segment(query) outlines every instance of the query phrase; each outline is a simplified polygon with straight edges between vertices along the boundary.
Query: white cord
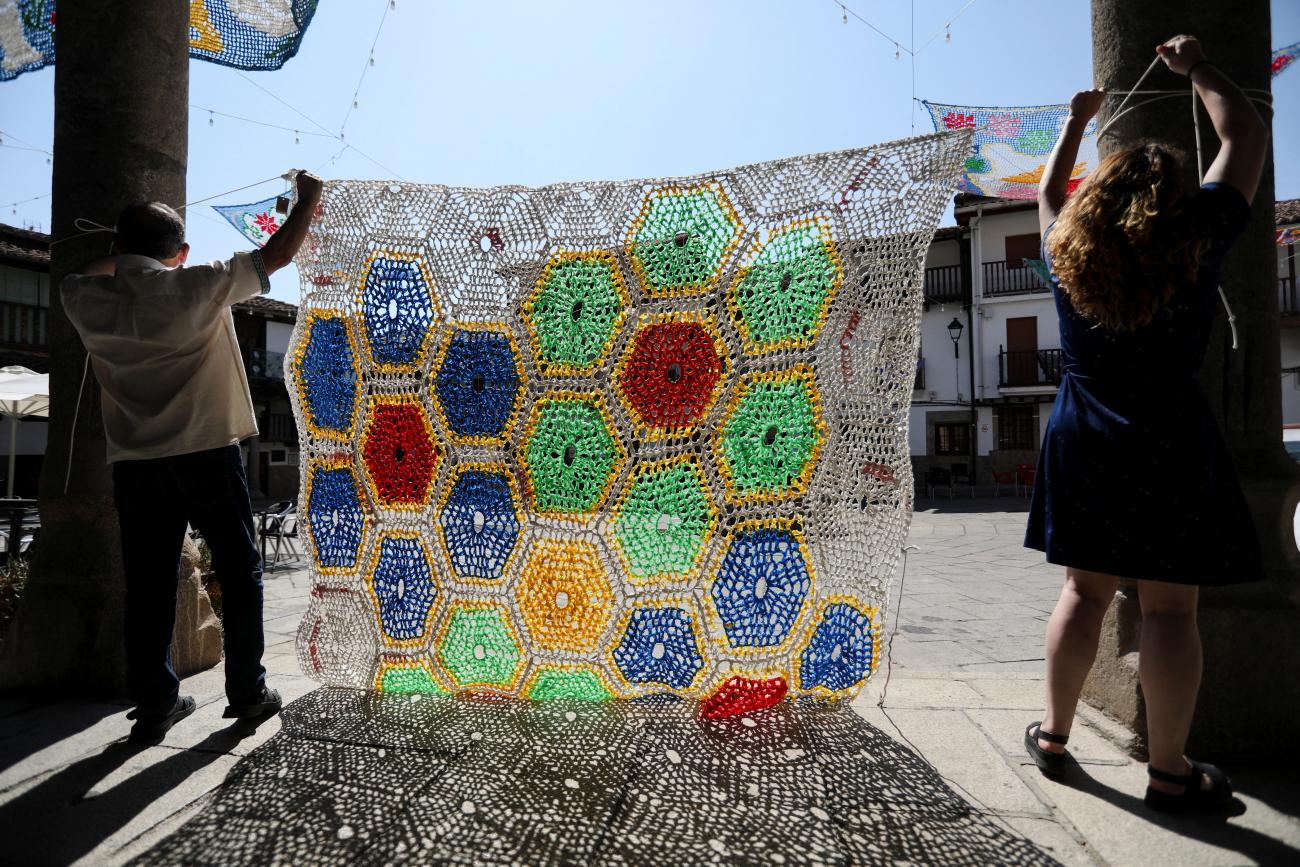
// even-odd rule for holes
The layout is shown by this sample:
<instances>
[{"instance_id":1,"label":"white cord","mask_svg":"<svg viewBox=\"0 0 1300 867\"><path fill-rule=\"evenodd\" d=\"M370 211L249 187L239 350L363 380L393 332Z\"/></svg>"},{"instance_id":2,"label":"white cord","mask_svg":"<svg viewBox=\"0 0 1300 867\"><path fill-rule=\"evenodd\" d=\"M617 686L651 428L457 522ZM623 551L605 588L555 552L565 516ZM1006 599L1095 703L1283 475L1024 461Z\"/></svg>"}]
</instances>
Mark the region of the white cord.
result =
<instances>
[{"instance_id":1,"label":"white cord","mask_svg":"<svg viewBox=\"0 0 1300 867\"><path fill-rule=\"evenodd\" d=\"M63 493L67 494L70 482L73 454L75 443L75 435L80 406L84 393L84 389L89 369L90 357L87 352L83 368L83 374L73 415L69 443L69 451Z\"/></svg>"}]
</instances>

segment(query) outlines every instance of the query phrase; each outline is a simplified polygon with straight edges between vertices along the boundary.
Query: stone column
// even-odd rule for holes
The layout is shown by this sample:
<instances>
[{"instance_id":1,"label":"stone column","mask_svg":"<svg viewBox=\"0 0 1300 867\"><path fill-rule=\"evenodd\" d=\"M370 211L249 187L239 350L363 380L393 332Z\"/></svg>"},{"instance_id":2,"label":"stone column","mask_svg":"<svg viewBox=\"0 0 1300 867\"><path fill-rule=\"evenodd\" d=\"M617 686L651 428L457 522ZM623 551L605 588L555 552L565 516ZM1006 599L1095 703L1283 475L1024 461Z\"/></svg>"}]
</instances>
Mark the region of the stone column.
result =
<instances>
[{"instance_id":1,"label":"stone column","mask_svg":"<svg viewBox=\"0 0 1300 867\"><path fill-rule=\"evenodd\" d=\"M58 8L52 220L51 300L49 318L51 406L48 443L40 484L41 535L30 578L0 659L0 688L72 687L78 697L118 694L124 682L122 619L124 591L117 524L107 467L98 388L92 373L88 379L75 426L75 448L68 454L85 354L77 335L63 312L57 289L61 277L90 259L108 253L107 234L79 236L73 221L80 216L111 227L124 204L147 199L184 204L188 135L188 4L175 0L60 0ZM71 458L70 484L63 490Z\"/></svg>"},{"instance_id":2,"label":"stone column","mask_svg":"<svg viewBox=\"0 0 1300 867\"><path fill-rule=\"evenodd\" d=\"M1267 581L1202 591L1200 623L1205 655L1205 672L1189 750L1211 759L1258 754L1277 748L1271 733L1293 730L1300 715L1300 641L1300 562L1292 531L1292 519L1300 494L1300 474L1281 446L1279 317L1274 240L1274 180L1271 154L1253 204L1253 221L1230 253L1221 282L1237 318L1240 348L1233 351L1225 313L1218 313L1200 380L1230 447L1255 519L1266 564ZM1152 59L1154 46L1179 32L1200 36L1208 58L1245 89L1270 87L1270 0L1245 0L1229 4L1214 0L1150 0L1140 3L1092 0L1092 23L1095 86L1114 91L1132 89ZM1145 726L1135 666L1141 619L1133 588L1125 586L1104 627L1098 661L1085 689L1086 699L1142 732ZM1187 183L1197 183L1196 144L1189 98L1159 100L1124 116L1102 142L1102 154L1143 137L1169 141L1188 153ZM1144 89L1189 88L1189 81L1161 67L1143 84ZM1201 116L1203 160L1208 167L1219 147L1206 115Z\"/></svg>"}]
</instances>

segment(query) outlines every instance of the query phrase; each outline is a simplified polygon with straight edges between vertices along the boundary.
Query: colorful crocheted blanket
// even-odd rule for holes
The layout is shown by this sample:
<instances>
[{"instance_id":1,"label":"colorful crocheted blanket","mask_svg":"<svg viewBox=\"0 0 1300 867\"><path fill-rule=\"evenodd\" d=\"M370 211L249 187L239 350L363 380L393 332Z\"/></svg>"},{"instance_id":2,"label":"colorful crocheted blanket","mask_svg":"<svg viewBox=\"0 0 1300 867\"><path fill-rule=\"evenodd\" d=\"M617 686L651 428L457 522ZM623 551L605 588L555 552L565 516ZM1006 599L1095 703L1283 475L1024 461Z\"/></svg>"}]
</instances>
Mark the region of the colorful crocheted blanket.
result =
<instances>
[{"instance_id":1,"label":"colorful crocheted blanket","mask_svg":"<svg viewBox=\"0 0 1300 867\"><path fill-rule=\"evenodd\" d=\"M959 189L970 194L1019 199L1035 199L1047 158L1054 146L1069 111L1069 105L1017 107L976 107L924 102L937 130L969 129L973 131L972 148L965 161ZM1099 160L1097 146L1098 125L1094 118L1086 127L1069 183L1071 193Z\"/></svg>"},{"instance_id":2,"label":"colorful crocheted blanket","mask_svg":"<svg viewBox=\"0 0 1300 867\"><path fill-rule=\"evenodd\" d=\"M189 0L190 20L190 55L196 58L247 70L275 70L296 54L306 29L316 9L317 0ZM53 63L55 50L54 36L57 18L55 0L0 0L0 80L6 80Z\"/></svg>"},{"instance_id":3,"label":"colorful crocheted blanket","mask_svg":"<svg viewBox=\"0 0 1300 867\"><path fill-rule=\"evenodd\" d=\"M787 695L837 696L855 693L879 662L883 609L909 521L913 494L906 430L918 345L922 269L929 243L970 146L971 132L956 131L861 149L783 160L687 178L484 189L331 181L301 258L302 304L287 367L303 451L300 517L314 584L298 643L303 669L327 684L401 692L492 691L534 698L602 699L665 692L702 699L707 716L773 705Z\"/></svg>"}]
</instances>

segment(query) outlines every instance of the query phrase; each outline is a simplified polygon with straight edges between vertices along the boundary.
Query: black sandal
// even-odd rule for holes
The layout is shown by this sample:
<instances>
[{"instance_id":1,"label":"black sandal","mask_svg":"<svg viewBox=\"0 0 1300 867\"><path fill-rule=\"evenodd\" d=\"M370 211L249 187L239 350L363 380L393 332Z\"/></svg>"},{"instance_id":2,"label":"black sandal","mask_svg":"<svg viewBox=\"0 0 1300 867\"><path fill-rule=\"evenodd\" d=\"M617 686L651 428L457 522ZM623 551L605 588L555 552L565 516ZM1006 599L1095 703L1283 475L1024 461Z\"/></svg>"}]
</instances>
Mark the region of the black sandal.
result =
<instances>
[{"instance_id":1,"label":"black sandal","mask_svg":"<svg viewBox=\"0 0 1300 867\"><path fill-rule=\"evenodd\" d=\"M1221 808L1231 801L1233 793L1230 782L1226 775L1214 765L1188 760L1191 770L1185 775L1173 774L1148 767L1148 775L1155 780L1184 787L1182 792L1173 794L1148 787L1144 799L1147 806L1158 811L1168 813L1184 813ZM1212 786L1208 789L1201 788L1202 775L1208 776Z\"/></svg>"},{"instance_id":2,"label":"black sandal","mask_svg":"<svg viewBox=\"0 0 1300 867\"><path fill-rule=\"evenodd\" d=\"M1068 737L1043 730L1039 721L1034 721L1027 727L1025 735L1025 747L1042 773L1050 777L1062 777L1067 769L1067 754L1047 751L1037 744L1039 739L1064 746L1068 743Z\"/></svg>"}]
</instances>

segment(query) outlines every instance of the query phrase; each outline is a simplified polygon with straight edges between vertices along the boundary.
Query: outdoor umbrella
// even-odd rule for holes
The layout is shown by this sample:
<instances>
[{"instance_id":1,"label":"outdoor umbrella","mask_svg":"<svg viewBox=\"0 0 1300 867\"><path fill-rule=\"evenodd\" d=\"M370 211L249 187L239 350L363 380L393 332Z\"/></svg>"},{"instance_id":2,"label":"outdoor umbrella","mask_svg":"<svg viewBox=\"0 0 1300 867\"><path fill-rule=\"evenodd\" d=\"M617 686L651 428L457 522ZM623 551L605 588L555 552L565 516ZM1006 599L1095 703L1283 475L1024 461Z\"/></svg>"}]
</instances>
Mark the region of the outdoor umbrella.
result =
<instances>
[{"instance_id":1,"label":"outdoor umbrella","mask_svg":"<svg viewBox=\"0 0 1300 867\"><path fill-rule=\"evenodd\" d=\"M49 410L49 378L47 374L39 374L22 366L7 366L0 369L0 414L8 418L10 435L8 473L7 498L14 498L14 474L18 420L25 417L47 417Z\"/></svg>"}]
</instances>

